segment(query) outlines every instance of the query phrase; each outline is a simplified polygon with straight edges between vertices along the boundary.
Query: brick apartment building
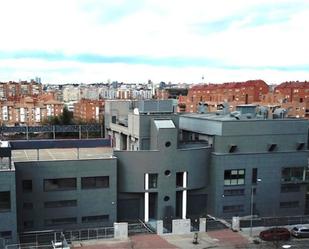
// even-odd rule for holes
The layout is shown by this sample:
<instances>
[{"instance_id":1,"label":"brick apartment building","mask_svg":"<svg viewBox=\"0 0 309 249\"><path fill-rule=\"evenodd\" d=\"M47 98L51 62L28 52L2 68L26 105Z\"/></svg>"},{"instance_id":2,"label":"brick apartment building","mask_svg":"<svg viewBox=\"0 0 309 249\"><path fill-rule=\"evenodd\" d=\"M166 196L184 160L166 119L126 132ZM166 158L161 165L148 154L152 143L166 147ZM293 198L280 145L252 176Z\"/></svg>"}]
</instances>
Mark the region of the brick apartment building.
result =
<instances>
[{"instance_id":1,"label":"brick apartment building","mask_svg":"<svg viewBox=\"0 0 309 249\"><path fill-rule=\"evenodd\" d=\"M306 118L309 118L309 82L305 81L303 82L299 82L285 82L279 85L274 88L274 103L281 103L281 106L289 110L288 115L291 116Z\"/></svg>"},{"instance_id":2,"label":"brick apartment building","mask_svg":"<svg viewBox=\"0 0 309 249\"><path fill-rule=\"evenodd\" d=\"M188 96L180 96L179 99L180 106L187 112L196 112L200 102L206 102L209 104L210 112L217 108L217 105L226 101L229 102L232 108L239 104L249 104L262 101L262 95L266 95L269 91L269 87L264 81L260 80L252 80L244 82L238 82L218 84L212 84L198 85L194 86L188 90Z\"/></svg>"},{"instance_id":3,"label":"brick apartment building","mask_svg":"<svg viewBox=\"0 0 309 249\"><path fill-rule=\"evenodd\" d=\"M16 82L11 81L3 83L0 83L0 123L3 125L35 125L39 124L46 119L51 116L57 116L62 113L63 105L61 102L54 100L54 96L50 94L44 94L42 88L42 84L32 80L29 82L26 81Z\"/></svg>"},{"instance_id":4,"label":"brick apartment building","mask_svg":"<svg viewBox=\"0 0 309 249\"><path fill-rule=\"evenodd\" d=\"M52 117L61 115L63 108L63 104L58 101L49 99L45 101L39 99L36 97L25 96L27 97L19 97L11 98L8 100L0 100L0 121L2 125L14 125L18 124L25 125L37 125L49 118L47 117Z\"/></svg>"},{"instance_id":5,"label":"brick apartment building","mask_svg":"<svg viewBox=\"0 0 309 249\"><path fill-rule=\"evenodd\" d=\"M42 94L42 84L40 84L32 80L33 81L28 82L26 81L16 82L10 81L5 83L1 82L0 85L0 98L2 99L6 99L11 97L28 96L35 96Z\"/></svg>"},{"instance_id":6,"label":"brick apartment building","mask_svg":"<svg viewBox=\"0 0 309 249\"><path fill-rule=\"evenodd\" d=\"M104 100L99 100L81 99L79 102L74 104L74 109L73 116L75 120L85 122L102 122L104 113Z\"/></svg>"}]
</instances>

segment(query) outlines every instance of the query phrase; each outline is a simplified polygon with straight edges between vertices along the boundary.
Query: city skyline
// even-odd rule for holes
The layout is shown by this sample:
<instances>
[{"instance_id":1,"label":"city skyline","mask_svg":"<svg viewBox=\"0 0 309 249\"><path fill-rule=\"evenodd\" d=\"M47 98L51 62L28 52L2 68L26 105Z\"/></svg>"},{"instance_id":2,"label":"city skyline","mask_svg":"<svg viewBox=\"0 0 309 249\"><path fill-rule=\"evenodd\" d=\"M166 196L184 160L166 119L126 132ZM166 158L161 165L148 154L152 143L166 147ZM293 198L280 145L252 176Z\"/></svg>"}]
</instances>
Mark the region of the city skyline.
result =
<instances>
[{"instance_id":1,"label":"city skyline","mask_svg":"<svg viewBox=\"0 0 309 249\"><path fill-rule=\"evenodd\" d=\"M292 1L246 1L242 0L230 1L147 1L133 0L101 1L97 0L87 1L21 1L16 0L0 2L0 28L2 32L0 55L0 81L28 79L38 76L42 78L43 83L105 82L109 79L127 82L146 82L150 79L155 82L164 81L194 83L206 82L219 83L233 81L243 81L251 79L263 79L269 84L295 80L304 81L308 79L309 64L307 60L309 53L306 45L309 41L306 24L309 20L309 3L304 0Z\"/></svg>"}]
</instances>

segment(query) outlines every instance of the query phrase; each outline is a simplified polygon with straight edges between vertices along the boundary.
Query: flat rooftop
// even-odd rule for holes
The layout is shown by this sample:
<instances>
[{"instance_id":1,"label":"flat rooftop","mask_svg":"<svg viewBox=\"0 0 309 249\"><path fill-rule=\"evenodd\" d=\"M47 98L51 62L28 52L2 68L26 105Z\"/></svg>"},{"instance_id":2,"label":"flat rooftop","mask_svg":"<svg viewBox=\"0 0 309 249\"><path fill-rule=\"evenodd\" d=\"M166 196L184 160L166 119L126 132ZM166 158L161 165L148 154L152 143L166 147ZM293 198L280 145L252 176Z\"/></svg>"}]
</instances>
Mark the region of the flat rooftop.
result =
<instances>
[{"instance_id":1,"label":"flat rooftop","mask_svg":"<svg viewBox=\"0 0 309 249\"><path fill-rule=\"evenodd\" d=\"M76 149L78 148L45 149L33 150L34 149L24 150L12 150L12 162L33 161L38 161L36 160L42 161L65 160L70 160L93 159L99 159L108 158L112 157L112 148L108 147L97 147L93 148L82 148Z\"/></svg>"}]
</instances>

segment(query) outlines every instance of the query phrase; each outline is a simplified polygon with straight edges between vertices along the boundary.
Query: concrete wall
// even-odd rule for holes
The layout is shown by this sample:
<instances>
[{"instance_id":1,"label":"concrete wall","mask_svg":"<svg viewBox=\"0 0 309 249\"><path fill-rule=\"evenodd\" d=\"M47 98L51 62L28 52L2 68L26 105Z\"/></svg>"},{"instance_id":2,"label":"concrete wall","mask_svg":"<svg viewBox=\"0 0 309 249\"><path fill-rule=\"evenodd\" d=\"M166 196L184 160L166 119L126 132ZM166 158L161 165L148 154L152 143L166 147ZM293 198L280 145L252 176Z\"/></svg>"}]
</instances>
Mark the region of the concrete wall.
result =
<instances>
[{"instance_id":1,"label":"concrete wall","mask_svg":"<svg viewBox=\"0 0 309 249\"><path fill-rule=\"evenodd\" d=\"M188 173L188 190L200 189L206 187L207 183L207 170L211 148L205 147L181 150L177 149L177 131L175 134L175 129L159 129L157 140L158 151L115 151L114 153L118 160L118 167L119 173L118 184L119 192L124 193L145 193L144 178L145 173L158 173L158 188L149 191L157 194L157 219L163 219L165 212L167 206L171 208L173 213L175 212L176 200L176 192L183 189L181 188L176 188L176 173L187 171ZM171 145L166 148L166 141L170 141ZM165 196L169 197L169 201L164 201ZM167 169L171 172L167 175L166 175Z\"/></svg>"},{"instance_id":2,"label":"concrete wall","mask_svg":"<svg viewBox=\"0 0 309 249\"><path fill-rule=\"evenodd\" d=\"M251 188L253 185L256 189L256 194L254 197L254 203L256 203L256 209L260 216L304 215L306 187L306 183L300 183L300 191L291 193L281 193L281 172L283 167L306 167L307 163L307 151L302 152L276 153L237 154L239 155L230 154L220 155L213 154L211 163L209 176L211 189L209 191L210 195L209 202L209 212L215 216L226 217L249 215L251 202ZM224 171L229 169L245 169L245 184L234 186L224 186ZM244 205L244 212L223 212L223 205ZM224 189L244 189L246 193L242 196L224 196ZM289 201L295 201L300 203L299 207L295 208L280 208L280 202ZM258 168L258 177L262 181L254 185L252 182L252 168Z\"/></svg>"},{"instance_id":3,"label":"concrete wall","mask_svg":"<svg viewBox=\"0 0 309 249\"><path fill-rule=\"evenodd\" d=\"M117 213L117 168L115 158L108 159L84 160L49 161L29 162L15 162L16 171L18 203L18 226L20 231L24 231L24 221L33 221L33 226L30 230L37 230L63 228L69 229L94 226L94 227L111 225L116 221ZM57 178L77 178L77 190L55 191L44 191L43 183L44 179L54 179ZM81 189L81 177L90 177L92 176L109 176L109 188ZM44 219L64 218L66 217L77 217L77 224L72 224L47 227L44 223ZM51 201L58 201L60 200L77 200L77 207L71 207L44 208L44 202ZM109 215L109 220L105 222L95 223L82 223L81 217L86 216L94 216L97 215ZM22 180L32 180L32 192L23 193L22 184ZM28 209L23 208L23 202L29 202L33 203L33 209Z\"/></svg>"},{"instance_id":4,"label":"concrete wall","mask_svg":"<svg viewBox=\"0 0 309 249\"><path fill-rule=\"evenodd\" d=\"M8 243L16 243L17 241L17 224L16 203L16 198L15 177L15 172L13 169L12 171L0 170L0 192L4 192L8 191L10 192L11 206L10 210L6 211L0 212L0 232L9 231L11 231L12 235L12 239L11 240L7 240Z\"/></svg>"}]
</instances>

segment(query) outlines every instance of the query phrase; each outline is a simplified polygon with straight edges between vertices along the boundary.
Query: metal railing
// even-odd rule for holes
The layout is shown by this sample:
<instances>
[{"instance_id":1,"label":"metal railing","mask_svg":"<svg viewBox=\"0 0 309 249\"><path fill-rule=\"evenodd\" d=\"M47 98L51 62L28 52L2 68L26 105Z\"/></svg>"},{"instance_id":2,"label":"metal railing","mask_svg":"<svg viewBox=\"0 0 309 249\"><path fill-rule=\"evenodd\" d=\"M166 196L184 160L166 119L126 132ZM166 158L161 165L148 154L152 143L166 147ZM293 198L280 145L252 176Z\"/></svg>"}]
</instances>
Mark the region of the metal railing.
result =
<instances>
[{"instance_id":1,"label":"metal railing","mask_svg":"<svg viewBox=\"0 0 309 249\"><path fill-rule=\"evenodd\" d=\"M266 227L273 226L284 226L288 225L305 224L309 224L309 216L287 216L283 217L269 217L253 218L252 221L252 225L253 227L262 226ZM240 227L250 227L250 220L248 219L240 219Z\"/></svg>"},{"instance_id":2,"label":"metal railing","mask_svg":"<svg viewBox=\"0 0 309 249\"><path fill-rule=\"evenodd\" d=\"M61 241L61 234L63 233L65 238L68 243L72 243L74 241L78 241L98 239L105 239L114 237L114 227L98 227L96 228L89 228L74 230L59 231L55 231L31 232L27 233L19 234L19 239L21 244L34 243L38 245L51 245L51 241Z\"/></svg>"}]
</instances>

